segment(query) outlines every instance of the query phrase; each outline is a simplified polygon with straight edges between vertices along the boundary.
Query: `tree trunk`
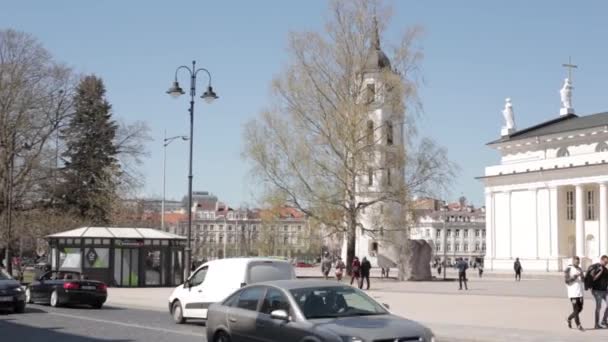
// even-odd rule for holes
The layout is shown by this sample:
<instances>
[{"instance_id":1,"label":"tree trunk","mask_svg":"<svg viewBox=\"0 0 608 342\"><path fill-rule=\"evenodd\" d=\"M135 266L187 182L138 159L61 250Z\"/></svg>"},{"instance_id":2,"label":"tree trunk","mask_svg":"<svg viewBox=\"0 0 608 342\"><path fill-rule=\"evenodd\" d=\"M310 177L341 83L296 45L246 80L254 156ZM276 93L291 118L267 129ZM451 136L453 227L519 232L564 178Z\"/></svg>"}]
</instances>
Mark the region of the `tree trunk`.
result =
<instances>
[{"instance_id":1,"label":"tree trunk","mask_svg":"<svg viewBox=\"0 0 608 342\"><path fill-rule=\"evenodd\" d=\"M348 230L347 237L347 243L346 264L347 274L352 276L352 263L355 255L356 239L356 231L357 227L356 222L356 215L351 214Z\"/></svg>"}]
</instances>

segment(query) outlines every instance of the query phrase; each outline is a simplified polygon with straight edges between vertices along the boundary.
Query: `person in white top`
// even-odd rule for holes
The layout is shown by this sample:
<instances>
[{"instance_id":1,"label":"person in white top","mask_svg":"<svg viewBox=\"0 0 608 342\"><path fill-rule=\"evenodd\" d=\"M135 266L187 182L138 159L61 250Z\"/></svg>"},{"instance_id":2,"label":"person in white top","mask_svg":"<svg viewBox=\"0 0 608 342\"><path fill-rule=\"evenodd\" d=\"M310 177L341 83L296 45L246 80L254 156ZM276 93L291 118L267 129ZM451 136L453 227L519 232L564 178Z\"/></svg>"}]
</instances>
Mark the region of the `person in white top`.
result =
<instances>
[{"instance_id":1,"label":"person in white top","mask_svg":"<svg viewBox=\"0 0 608 342\"><path fill-rule=\"evenodd\" d=\"M584 331L583 327L581 325L579 315L583 309L584 287L584 281L583 283L584 275L582 270L580 267L580 260L578 256L574 256L572 260L572 264L567 267L564 272L568 296L573 308L573 312L568 316L567 321L568 327L572 328L571 320L574 319L578 329Z\"/></svg>"}]
</instances>

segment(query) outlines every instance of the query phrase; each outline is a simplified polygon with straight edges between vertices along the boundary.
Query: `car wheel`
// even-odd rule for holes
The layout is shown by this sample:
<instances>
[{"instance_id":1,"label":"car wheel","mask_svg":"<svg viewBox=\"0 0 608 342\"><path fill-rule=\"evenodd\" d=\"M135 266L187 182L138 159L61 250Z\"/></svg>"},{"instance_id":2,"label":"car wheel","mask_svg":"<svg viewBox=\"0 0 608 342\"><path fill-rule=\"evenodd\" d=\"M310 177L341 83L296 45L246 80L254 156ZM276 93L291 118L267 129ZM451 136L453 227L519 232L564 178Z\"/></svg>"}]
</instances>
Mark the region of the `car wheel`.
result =
<instances>
[{"instance_id":1,"label":"car wheel","mask_svg":"<svg viewBox=\"0 0 608 342\"><path fill-rule=\"evenodd\" d=\"M96 302L90 305L95 309L101 309L104 303L105 302L98 301L100 302Z\"/></svg>"},{"instance_id":2,"label":"car wheel","mask_svg":"<svg viewBox=\"0 0 608 342\"><path fill-rule=\"evenodd\" d=\"M173 303L172 308L172 316L176 324L181 324L185 323L186 319L183 316L183 312L180 301L178 300L177 300Z\"/></svg>"},{"instance_id":3,"label":"car wheel","mask_svg":"<svg viewBox=\"0 0 608 342\"><path fill-rule=\"evenodd\" d=\"M32 300L31 291L29 287L27 288L26 289L25 295L26 299L25 301L30 304L35 303Z\"/></svg>"},{"instance_id":4,"label":"car wheel","mask_svg":"<svg viewBox=\"0 0 608 342\"><path fill-rule=\"evenodd\" d=\"M19 303L15 304L14 311L15 313L19 313L20 314L25 312L26 304L25 302L17 302Z\"/></svg>"},{"instance_id":5,"label":"car wheel","mask_svg":"<svg viewBox=\"0 0 608 342\"><path fill-rule=\"evenodd\" d=\"M222 331L221 331L216 334L213 342L230 342L231 340L228 334Z\"/></svg>"},{"instance_id":6,"label":"car wheel","mask_svg":"<svg viewBox=\"0 0 608 342\"><path fill-rule=\"evenodd\" d=\"M59 296L56 290L54 290L51 295L50 299L50 303L51 307L56 307L60 306L59 300Z\"/></svg>"}]
</instances>

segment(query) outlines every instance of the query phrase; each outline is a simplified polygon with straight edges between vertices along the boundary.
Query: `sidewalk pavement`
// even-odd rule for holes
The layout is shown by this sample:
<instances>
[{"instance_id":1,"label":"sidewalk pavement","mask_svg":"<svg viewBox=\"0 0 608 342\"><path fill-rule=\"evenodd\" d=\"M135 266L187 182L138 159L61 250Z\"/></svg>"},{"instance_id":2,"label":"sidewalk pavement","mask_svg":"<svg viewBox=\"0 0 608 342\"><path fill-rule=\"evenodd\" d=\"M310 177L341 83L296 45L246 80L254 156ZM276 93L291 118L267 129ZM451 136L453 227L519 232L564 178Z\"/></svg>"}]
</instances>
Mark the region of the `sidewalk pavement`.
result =
<instances>
[{"instance_id":1,"label":"sidewalk pavement","mask_svg":"<svg viewBox=\"0 0 608 342\"><path fill-rule=\"evenodd\" d=\"M474 278L470 276L469 291L458 291L458 282L451 281L411 282L401 282L383 279L372 279L372 287L367 293L381 302L389 304L392 312L398 315L418 321L430 327L435 333L440 341L486 341L491 342L514 341L582 341L608 341L608 330L590 330L583 332L567 329L566 318L571 310L562 279L550 278L524 279L520 282L502 278ZM143 289L121 288L109 288L108 305L139 308L168 312L167 299L173 288L147 288ZM584 327L591 328L593 324L594 302L588 291L581 319Z\"/></svg>"}]
</instances>

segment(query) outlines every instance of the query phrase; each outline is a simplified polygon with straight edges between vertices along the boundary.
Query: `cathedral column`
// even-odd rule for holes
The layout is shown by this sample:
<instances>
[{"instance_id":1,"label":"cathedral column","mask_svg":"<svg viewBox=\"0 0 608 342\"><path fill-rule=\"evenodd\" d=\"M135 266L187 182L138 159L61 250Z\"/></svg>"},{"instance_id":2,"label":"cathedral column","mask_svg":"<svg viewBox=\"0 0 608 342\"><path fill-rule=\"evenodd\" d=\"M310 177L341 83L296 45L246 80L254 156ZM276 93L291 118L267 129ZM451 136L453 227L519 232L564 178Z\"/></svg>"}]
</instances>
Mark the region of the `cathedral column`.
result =
<instances>
[{"instance_id":1,"label":"cathedral column","mask_svg":"<svg viewBox=\"0 0 608 342\"><path fill-rule=\"evenodd\" d=\"M608 255L608 201L608 185L605 181L599 184L599 229L600 251L600 255Z\"/></svg>"},{"instance_id":2,"label":"cathedral column","mask_svg":"<svg viewBox=\"0 0 608 342\"><path fill-rule=\"evenodd\" d=\"M494 229L493 194L490 190L486 190L485 194L486 222L486 245L485 258L488 260L494 257L494 235L493 231Z\"/></svg>"},{"instance_id":3,"label":"cathedral column","mask_svg":"<svg viewBox=\"0 0 608 342\"><path fill-rule=\"evenodd\" d=\"M575 198L576 212L575 216L576 222L576 232L575 236L576 240L576 255L582 258L585 256L585 247L584 220L584 189L582 184L576 184Z\"/></svg>"},{"instance_id":4,"label":"cathedral column","mask_svg":"<svg viewBox=\"0 0 608 342\"><path fill-rule=\"evenodd\" d=\"M558 187L549 187L549 201L550 231L549 230L550 238L550 257L557 257L559 254L559 224L558 207L559 209L558 200Z\"/></svg>"}]
</instances>

